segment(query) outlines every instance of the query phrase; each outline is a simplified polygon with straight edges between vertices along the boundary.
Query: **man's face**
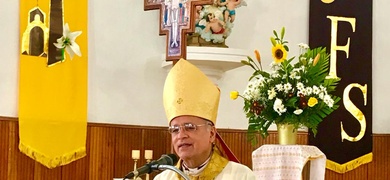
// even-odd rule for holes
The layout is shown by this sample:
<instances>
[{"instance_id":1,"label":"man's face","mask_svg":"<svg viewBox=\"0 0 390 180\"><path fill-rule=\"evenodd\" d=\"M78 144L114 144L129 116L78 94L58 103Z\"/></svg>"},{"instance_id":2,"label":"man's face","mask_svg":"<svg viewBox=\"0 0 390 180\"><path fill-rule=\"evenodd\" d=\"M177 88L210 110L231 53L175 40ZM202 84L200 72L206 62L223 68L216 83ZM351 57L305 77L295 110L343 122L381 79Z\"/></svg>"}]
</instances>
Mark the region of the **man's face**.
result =
<instances>
[{"instance_id":1,"label":"man's face","mask_svg":"<svg viewBox=\"0 0 390 180\"><path fill-rule=\"evenodd\" d=\"M172 141L175 151L178 155L181 158L185 161L190 160L196 158L201 158L208 157L211 149L212 144L215 139L215 127L208 121L198 117L192 116L180 116L173 119L170 124L171 127L176 127L175 132L171 132Z\"/></svg>"}]
</instances>

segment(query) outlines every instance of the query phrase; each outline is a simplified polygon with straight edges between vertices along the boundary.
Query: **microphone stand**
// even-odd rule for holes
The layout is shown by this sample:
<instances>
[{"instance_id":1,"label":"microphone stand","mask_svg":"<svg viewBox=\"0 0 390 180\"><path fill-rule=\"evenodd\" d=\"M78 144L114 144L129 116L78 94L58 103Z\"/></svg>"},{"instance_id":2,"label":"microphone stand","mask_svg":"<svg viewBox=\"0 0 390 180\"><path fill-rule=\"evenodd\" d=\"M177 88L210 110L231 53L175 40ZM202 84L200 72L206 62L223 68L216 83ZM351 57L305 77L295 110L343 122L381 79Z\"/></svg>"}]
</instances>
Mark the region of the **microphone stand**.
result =
<instances>
[{"instance_id":1,"label":"microphone stand","mask_svg":"<svg viewBox=\"0 0 390 180\"><path fill-rule=\"evenodd\" d=\"M186 180L190 180L190 178L185 174L177 168L175 166L165 165L155 165L158 167L156 168L160 170L164 170L168 169L174 171L180 175Z\"/></svg>"},{"instance_id":2,"label":"microphone stand","mask_svg":"<svg viewBox=\"0 0 390 180\"><path fill-rule=\"evenodd\" d=\"M165 165L153 164L155 165L151 165L150 168L153 169L158 170L156 169L160 170L164 170L168 169L174 171L184 178L186 180L190 180L190 178L185 174L177 168L174 166L169 165ZM134 180L138 178L138 174L134 173L133 180L134 178ZM123 180L128 179L127 174L123 179Z\"/></svg>"}]
</instances>

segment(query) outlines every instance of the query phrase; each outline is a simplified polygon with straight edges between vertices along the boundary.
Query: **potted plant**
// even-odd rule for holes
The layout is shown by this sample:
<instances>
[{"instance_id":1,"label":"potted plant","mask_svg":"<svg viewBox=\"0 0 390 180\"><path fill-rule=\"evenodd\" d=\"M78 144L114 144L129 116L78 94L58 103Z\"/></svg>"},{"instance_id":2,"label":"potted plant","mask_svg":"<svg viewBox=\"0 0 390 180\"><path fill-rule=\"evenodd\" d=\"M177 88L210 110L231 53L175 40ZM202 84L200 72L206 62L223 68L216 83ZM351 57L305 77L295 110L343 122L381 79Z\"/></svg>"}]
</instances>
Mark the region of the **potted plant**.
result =
<instances>
[{"instance_id":1,"label":"potted plant","mask_svg":"<svg viewBox=\"0 0 390 180\"><path fill-rule=\"evenodd\" d=\"M327 78L329 67L329 55L324 47L319 47L311 49L306 44L299 44L300 48L300 52L296 63L293 63L294 57L287 59L287 54L289 50L287 43L284 39L285 28L282 28L280 35L275 31L273 31L275 37L271 37L272 47L272 55L274 60L271 65L272 72L266 72L262 68L260 53L255 49L256 62L249 55L247 60L241 60L242 63L252 68L254 71L244 92L241 94L237 91L232 91L230 97L233 99L240 97L244 99L244 104L243 109L248 119L248 137L252 142L257 140L256 133L258 133L264 138L268 136L268 130L271 124L275 123L278 127L289 125L296 132L299 127L305 126L315 134L317 133L317 126L324 118L338 108L336 104L341 98L331 94L335 89L340 79L333 79Z\"/></svg>"}]
</instances>

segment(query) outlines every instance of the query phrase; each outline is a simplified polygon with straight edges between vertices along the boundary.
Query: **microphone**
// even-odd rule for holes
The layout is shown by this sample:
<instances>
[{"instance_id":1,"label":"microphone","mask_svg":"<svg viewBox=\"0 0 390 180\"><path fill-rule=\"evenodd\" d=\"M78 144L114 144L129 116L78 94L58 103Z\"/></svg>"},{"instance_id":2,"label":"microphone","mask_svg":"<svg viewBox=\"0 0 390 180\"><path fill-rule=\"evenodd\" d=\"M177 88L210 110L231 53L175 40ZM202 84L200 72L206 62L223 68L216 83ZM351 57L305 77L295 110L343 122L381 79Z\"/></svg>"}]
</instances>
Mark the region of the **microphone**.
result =
<instances>
[{"instance_id":1,"label":"microphone","mask_svg":"<svg viewBox=\"0 0 390 180\"><path fill-rule=\"evenodd\" d=\"M159 165L168 165L172 166L177 163L178 159L178 157L174 154L163 154L160 159L156 160L154 160L141 167L136 169L136 170L129 173L124 177L124 179L128 179L146 174L150 174L153 170L159 170Z\"/></svg>"}]
</instances>

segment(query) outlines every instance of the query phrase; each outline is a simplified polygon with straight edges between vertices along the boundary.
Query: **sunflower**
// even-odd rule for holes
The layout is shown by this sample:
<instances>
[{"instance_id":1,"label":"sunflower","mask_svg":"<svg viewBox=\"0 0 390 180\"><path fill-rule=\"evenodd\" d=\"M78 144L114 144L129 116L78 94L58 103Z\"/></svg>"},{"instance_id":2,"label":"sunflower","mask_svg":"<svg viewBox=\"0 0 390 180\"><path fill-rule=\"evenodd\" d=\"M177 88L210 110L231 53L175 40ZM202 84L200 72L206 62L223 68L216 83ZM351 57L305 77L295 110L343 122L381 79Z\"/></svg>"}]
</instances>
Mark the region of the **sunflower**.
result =
<instances>
[{"instance_id":1,"label":"sunflower","mask_svg":"<svg viewBox=\"0 0 390 180\"><path fill-rule=\"evenodd\" d=\"M274 60L276 63L280 63L284 61L285 60L287 56L287 52L285 48L280 44L276 44L276 45L272 47L272 55L274 59Z\"/></svg>"}]
</instances>

